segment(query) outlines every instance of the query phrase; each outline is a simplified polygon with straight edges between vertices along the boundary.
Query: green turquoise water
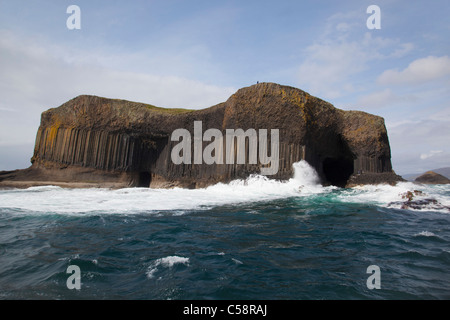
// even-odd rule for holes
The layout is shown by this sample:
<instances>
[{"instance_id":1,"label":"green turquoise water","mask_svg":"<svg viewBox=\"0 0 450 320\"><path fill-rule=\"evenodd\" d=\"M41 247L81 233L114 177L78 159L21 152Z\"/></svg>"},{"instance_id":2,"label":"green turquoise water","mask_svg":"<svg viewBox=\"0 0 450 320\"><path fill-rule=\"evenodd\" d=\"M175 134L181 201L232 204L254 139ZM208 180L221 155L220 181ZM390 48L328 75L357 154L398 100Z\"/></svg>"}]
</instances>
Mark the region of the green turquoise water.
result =
<instances>
[{"instance_id":1,"label":"green turquoise water","mask_svg":"<svg viewBox=\"0 0 450 320\"><path fill-rule=\"evenodd\" d=\"M107 190L101 189L63 189L55 187L41 187L22 190L0 190L0 299L314 299L450 299L450 215L448 211L429 208L407 211L389 203L401 199L401 192L415 187L446 205L450 196L450 188L443 186L416 186L406 183L394 187L382 186L353 189L313 186L299 187L298 181L282 184L261 178L199 190L162 190L140 189ZM69 265L79 266L81 275L81 288L70 290L66 283L71 274L66 272ZM380 289L369 289L366 283L371 274L366 272L370 264L380 267Z\"/></svg>"}]
</instances>

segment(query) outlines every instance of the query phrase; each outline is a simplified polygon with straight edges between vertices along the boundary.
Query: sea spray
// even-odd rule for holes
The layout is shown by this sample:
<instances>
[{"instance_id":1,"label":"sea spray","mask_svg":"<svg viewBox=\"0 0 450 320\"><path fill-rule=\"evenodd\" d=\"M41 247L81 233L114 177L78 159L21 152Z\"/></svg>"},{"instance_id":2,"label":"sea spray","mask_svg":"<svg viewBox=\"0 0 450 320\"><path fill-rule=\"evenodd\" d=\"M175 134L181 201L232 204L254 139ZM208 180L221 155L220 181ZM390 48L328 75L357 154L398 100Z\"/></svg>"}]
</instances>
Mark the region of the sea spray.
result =
<instances>
[{"instance_id":1,"label":"sea spray","mask_svg":"<svg viewBox=\"0 0 450 320\"><path fill-rule=\"evenodd\" d=\"M311 167L306 161L302 160L299 162L297 162L293 164L294 173L294 177L291 180L305 186L317 186L320 184L320 180L318 175L314 168Z\"/></svg>"},{"instance_id":2,"label":"sea spray","mask_svg":"<svg viewBox=\"0 0 450 320\"><path fill-rule=\"evenodd\" d=\"M180 188L168 189L130 188L116 190L102 189L68 189L52 186L36 187L20 190L3 190L0 195L0 207L18 208L28 213L52 213L77 215L82 214L113 214L158 213L177 210L177 216L182 211L190 210L205 209L213 206L269 200L301 195L302 194L321 192L323 189L318 183L317 173L304 160L294 164L294 177L288 181L279 181L260 175L253 175L246 179L232 181L227 184L221 183L202 189L184 189Z\"/></svg>"},{"instance_id":3,"label":"sea spray","mask_svg":"<svg viewBox=\"0 0 450 320\"><path fill-rule=\"evenodd\" d=\"M386 185L370 185L348 189L341 189L333 186L323 187L319 182L318 173L304 160L293 164L293 177L287 181L279 181L260 175L253 175L245 179L232 181L227 184L221 183L202 189L183 189L179 188L169 189L129 188L116 190L104 189L67 189L53 186L37 187L25 189L0 190L0 208L12 208L20 214L62 214L66 215L135 214L143 213L150 214L159 214L182 215L191 210L207 210L212 207L219 206L260 202L295 197L313 197L320 194L329 195L337 202L354 203L366 203L386 207L389 203L402 200L401 195L407 191L416 189L422 191L425 197L432 197L445 206L449 206L448 186L437 186L419 185L409 182L402 182L394 186Z\"/></svg>"},{"instance_id":4,"label":"sea spray","mask_svg":"<svg viewBox=\"0 0 450 320\"><path fill-rule=\"evenodd\" d=\"M449 187L444 185L426 185L409 182L400 182L395 185L390 185L384 184L359 186L348 189L343 189L338 198L341 202L372 204L384 207L390 207L400 209L402 203L406 201L404 195L409 191L420 191L413 195L415 200L422 200L427 198L436 200L439 206L423 206L423 211L432 211L445 213L449 213L449 209L443 208L450 206ZM411 208L410 209L414 211L422 211Z\"/></svg>"}]
</instances>

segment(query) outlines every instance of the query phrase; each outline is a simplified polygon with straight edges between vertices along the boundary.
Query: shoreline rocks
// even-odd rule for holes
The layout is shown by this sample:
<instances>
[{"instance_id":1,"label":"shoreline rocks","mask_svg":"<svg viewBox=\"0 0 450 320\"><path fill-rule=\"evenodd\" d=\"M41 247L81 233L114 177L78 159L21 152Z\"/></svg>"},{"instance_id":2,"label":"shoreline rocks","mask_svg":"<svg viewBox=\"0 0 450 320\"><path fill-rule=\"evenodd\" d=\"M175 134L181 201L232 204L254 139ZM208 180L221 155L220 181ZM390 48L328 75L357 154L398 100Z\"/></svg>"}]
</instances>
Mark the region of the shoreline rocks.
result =
<instances>
[{"instance_id":1,"label":"shoreline rocks","mask_svg":"<svg viewBox=\"0 0 450 320\"><path fill-rule=\"evenodd\" d=\"M402 194L401 195L402 199L406 199L406 201L398 201L389 203L387 207L400 206L400 209L409 210L407 209L420 210L428 209L435 210L446 210L450 212L450 207L443 205L437 200L433 198L425 198L426 194L419 190L415 190L411 191L408 191ZM413 199L417 197L422 197L419 199Z\"/></svg>"}]
</instances>

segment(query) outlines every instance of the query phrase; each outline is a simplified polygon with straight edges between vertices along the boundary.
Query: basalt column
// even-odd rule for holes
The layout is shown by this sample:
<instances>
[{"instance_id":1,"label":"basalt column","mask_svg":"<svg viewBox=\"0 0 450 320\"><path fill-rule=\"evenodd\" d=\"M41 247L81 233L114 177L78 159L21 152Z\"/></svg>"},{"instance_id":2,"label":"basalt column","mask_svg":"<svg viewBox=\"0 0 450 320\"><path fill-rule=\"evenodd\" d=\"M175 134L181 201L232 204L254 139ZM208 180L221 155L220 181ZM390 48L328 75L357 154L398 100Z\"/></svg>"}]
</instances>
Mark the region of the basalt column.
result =
<instances>
[{"instance_id":1,"label":"basalt column","mask_svg":"<svg viewBox=\"0 0 450 320\"><path fill-rule=\"evenodd\" d=\"M248 131L255 130L258 134L266 130L269 137L272 130L278 130L277 145L277 170L266 177L285 181L293 176L292 164L303 159L316 169L323 183L343 187L358 184L393 182L401 180L392 170L389 141L383 118L360 111L344 111L299 89L272 83L260 83L237 91L227 101L203 110L167 109L141 103L83 95L42 113L40 126L36 136L36 142L31 168L0 175L0 185L9 180L22 180L75 182L87 182L101 186L106 182L122 186L155 187L170 187L177 186L193 188L203 187L220 182L228 182L234 179L246 179L249 175L261 173L261 169L268 166L259 160L255 163L249 163L250 150L248 141L244 142L245 163L187 163L175 164L170 155L177 142L170 139L175 129L186 129L194 137L194 122L202 123L202 132L211 129L219 130L225 138L228 129ZM272 150L270 137L267 146L258 144L258 150L266 148L267 156ZM211 142L202 141L202 150Z\"/></svg>"}]
</instances>

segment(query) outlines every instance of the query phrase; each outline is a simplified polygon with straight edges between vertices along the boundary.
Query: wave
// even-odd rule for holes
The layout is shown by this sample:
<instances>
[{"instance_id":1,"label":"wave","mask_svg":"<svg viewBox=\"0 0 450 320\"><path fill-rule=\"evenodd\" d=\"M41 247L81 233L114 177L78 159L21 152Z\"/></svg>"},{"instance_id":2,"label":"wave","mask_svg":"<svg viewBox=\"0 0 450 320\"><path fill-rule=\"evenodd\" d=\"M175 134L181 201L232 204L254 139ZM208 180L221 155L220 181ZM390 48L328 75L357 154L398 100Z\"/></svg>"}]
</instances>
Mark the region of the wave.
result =
<instances>
[{"instance_id":1,"label":"wave","mask_svg":"<svg viewBox=\"0 0 450 320\"><path fill-rule=\"evenodd\" d=\"M441 242L446 243L447 241L443 238L436 234L432 232L426 231L422 231L414 235L414 237L419 238L425 239L428 241Z\"/></svg>"},{"instance_id":2,"label":"wave","mask_svg":"<svg viewBox=\"0 0 450 320\"><path fill-rule=\"evenodd\" d=\"M97 188L93 189L70 189L53 186L33 187L28 189L0 191L0 208L17 208L28 214L31 212L38 213L86 214L111 213L131 214L136 213L157 213L171 211L179 216L188 210L196 210L207 209L213 206L270 200L294 196L316 194L325 190L319 183L319 179L314 169L305 160L294 164L294 177L288 181L282 182L259 175L253 175L244 180L234 180L227 184L221 183L205 188L192 190L179 188L167 189L129 188L114 190Z\"/></svg>"},{"instance_id":3,"label":"wave","mask_svg":"<svg viewBox=\"0 0 450 320\"><path fill-rule=\"evenodd\" d=\"M160 267L172 269L176 264L180 264L188 266L189 264L189 258L177 256L166 256L168 257L161 258L154 261L148 268L146 273L147 277L147 278L151 279L154 278Z\"/></svg>"},{"instance_id":4,"label":"wave","mask_svg":"<svg viewBox=\"0 0 450 320\"><path fill-rule=\"evenodd\" d=\"M414 201L415 200L435 199L438 205L423 205L420 209L408 208L408 210L415 211L433 211L445 213L449 213L449 209L443 207L450 207L450 185L428 185L418 184L411 182L400 182L393 186L385 184L359 186L349 189L343 190L338 197L343 202L362 203L378 205L378 206L395 208L400 209L406 200L405 195L408 192L412 192Z\"/></svg>"},{"instance_id":5,"label":"wave","mask_svg":"<svg viewBox=\"0 0 450 320\"><path fill-rule=\"evenodd\" d=\"M65 214L69 215L104 214L165 214L182 215L191 210L201 210L223 205L230 205L263 201L268 201L293 197L305 199L319 197L323 194L330 194L329 201L373 204L387 207L390 203L402 200L402 194L410 190L420 190L424 195L431 196L446 206L450 206L450 186L434 186L418 185L411 182L405 182L399 183L395 186L385 185L371 185L346 189L331 186L323 188L316 171L304 160L293 164L294 176L287 181L278 181L259 175L253 175L245 179L232 181L227 184L221 183L202 189L184 189L180 188L168 189L130 188L116 190L104 189L66 189L54 186L34 187L28 189L0 190L0 212L10 211L14 208L14 213L31 214Z\"/></svg>"},{"instance_id":6,"label":"wave","mask_svg":"<svg viewBox=\"0 0 450 320\"><path fill-rule=\"evenodd\" d=\"M427 231L423 231L419 233L414 235L415 236L433 237L437 237L437 235L431 232Z\"/></svg>"}]
</instances>

